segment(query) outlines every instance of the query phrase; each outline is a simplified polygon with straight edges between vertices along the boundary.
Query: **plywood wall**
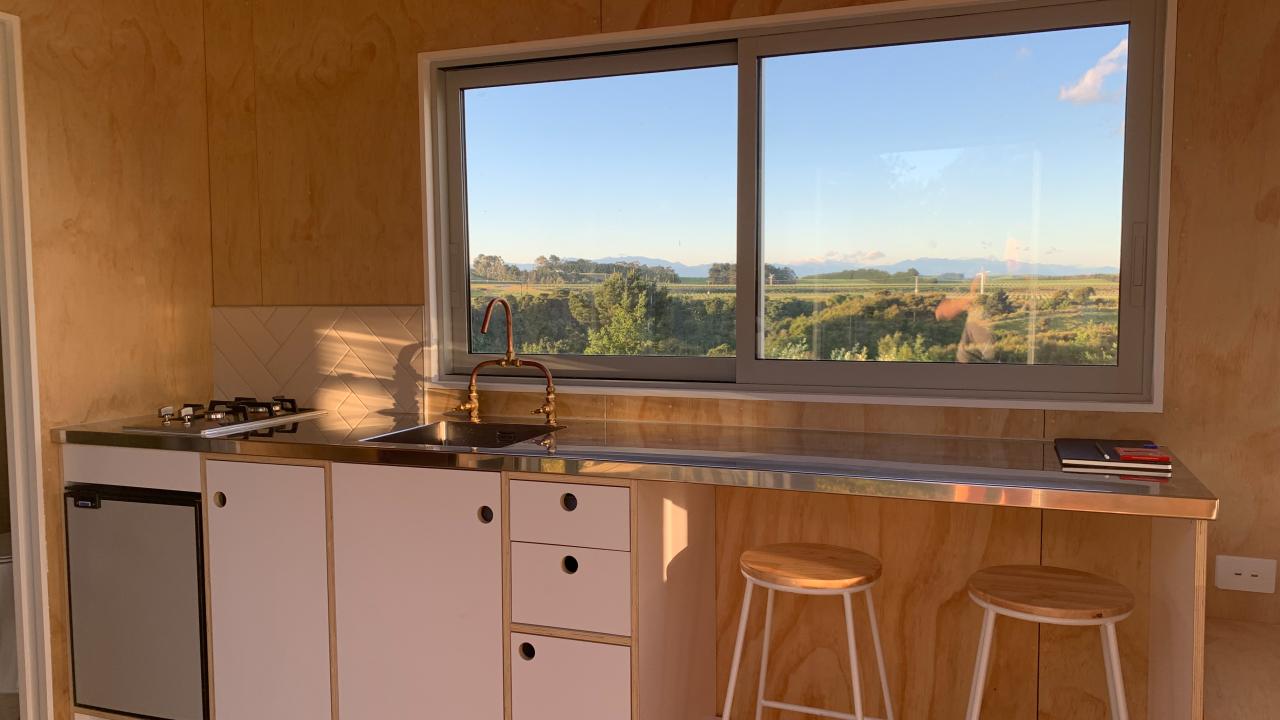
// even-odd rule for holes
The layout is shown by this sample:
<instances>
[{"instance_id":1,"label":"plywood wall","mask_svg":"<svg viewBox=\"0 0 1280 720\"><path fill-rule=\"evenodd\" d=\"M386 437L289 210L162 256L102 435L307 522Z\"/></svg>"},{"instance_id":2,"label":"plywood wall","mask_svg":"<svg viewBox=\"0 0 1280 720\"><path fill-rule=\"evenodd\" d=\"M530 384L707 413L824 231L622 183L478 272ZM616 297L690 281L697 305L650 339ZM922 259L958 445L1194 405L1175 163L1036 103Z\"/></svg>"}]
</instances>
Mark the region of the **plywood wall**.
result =
<instances>
[{"instance_id":1,"label":"plywood wall","mask_svg":"<svg viewBox=\"0 0 1280 720\"><path fill-rule=\"evenodd\" d=\"M421 305L424 299L416 54L423 51L598 32L600 25L598 0L539 0L526 2L426 0L205 0L209 54L209 121L212 157L214 290L218 305Z\"/></svg>"},{"instance_id":2,"label":"plywood wall","mask_svg":"<svg viewBox=\"0 0 1280 720\"><path fill-rule=\"evenodd\" d=\"M210 385L209 321L210 283L207 141L205 131L203 28L198 0L71 2L63 0L0 0L0 9L21 17L24 54L40 410L45 428L154 411L156 403L206 395ZM65 584L60 564L53 563L50 580L55 697L67 697ZM46 441L44 450L49 557L54 560L62 555L61 494L55 447Z\"/></svg>"}]
</instances>

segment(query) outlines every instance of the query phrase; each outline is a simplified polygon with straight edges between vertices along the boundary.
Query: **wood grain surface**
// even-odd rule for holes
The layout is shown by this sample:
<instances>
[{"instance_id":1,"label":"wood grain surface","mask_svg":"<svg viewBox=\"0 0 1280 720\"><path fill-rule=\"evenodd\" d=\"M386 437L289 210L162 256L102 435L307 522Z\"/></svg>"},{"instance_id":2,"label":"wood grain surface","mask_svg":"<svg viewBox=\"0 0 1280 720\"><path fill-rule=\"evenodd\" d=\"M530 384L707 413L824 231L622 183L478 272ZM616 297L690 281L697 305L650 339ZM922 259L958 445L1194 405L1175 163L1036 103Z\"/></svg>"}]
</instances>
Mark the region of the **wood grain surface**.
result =
<instances>
[{"instance_id":1,"label":"wood grain surface","mask_svg":"<svg viewBox=\"0 0 1280 720\"><path fill-rule=\"evenodd\" d=\"M779 542L818 542L857 548L881 558L885 574L873 591L896 713L903 718L963 717L982 616L981 609L969 599L965 587L970 574L987 565L1038 562L1041 515L1036 511L733 488L717 488L716 502L718 669L718 694L723 701L745 582L737 568L743 550ZM850 711L851 703L842 605L838 598L777 594L767 695L770 699ZM1035 718L1037 629L1029 623L1009 623L998 628L987 702L989 717ZM734 717L753 717L764 609L763 594L757 592L750 616ZM855 623L861 649L859 661L867 713L883 718L864 604L855 601ZM785 717L769 710L769 720Z\"/></svg>"},{"instance_id":2,"label":"wood grain surface","mask_svg":"<svg viewBox=\"0 0 1280 720\"><path fill-rule=\"evenodd\" d=\"M980 600L997 608L1053 619L1067 621L1117 618L1133 610L1135 601L1132 593L1122 585L1098 575L1068 568L1031 565L1008 565L983 568L971 578L968 585L969 592Z\"/></svg>"},{"instance_id":3,"label":"wood grain surface","mask_svg":"<svg viewBox=\"0 0 1280 720\"><path fill-rule=\"evenodd\" d=\"M35 317L43 448L46 547L49 559L48 588L55 719L70 717L64 542L59 456L46 431L56 426L153 412L159 403L208 395L210 383L209 322L210 285L208 175L205 123L203 27L199 0L158 3L123 1L86 3L55 0L0 0L0 10L20 17L23 49Z\"/></svg>"},{"instance_id":4,"label":"wood grain surface","mask_svg":"<svg viewBox=\"0 0 1280 720\"><path fill-rule=\"evenodd\" d=\"M209 109L216 301L221 304L297 305L302 304L420 304L423 300L422 228L416 54L424 51L588 33L599 30L599 3L595 0L541 0L517 3L438 0L368 0L356 4L342 0L206 0L209 55Z\"/></svg>"},{"instance_id":5,"label":"wood grain surface","mask_svg":"<svg viewBox=\"0 0 1280 720\"><path fill-rule=\"evenodd\" d=\"M860 587L873 583L881 577L882 565L879 560L865 552L835 545L812 543L779 543L749 549L742 553L739 564L744 574L755 580L779 586L813 590L839 590Z\"/></svg>"},{"instance_id":6,"label":"wood grain surface","mask_svg":"<svg viewBox=\"0 0 1280 720\"><path fill-rule=\"evenodd\" d=\"M1207 627L1205 720L1235 720L1241 718L1280 718L1280 687L1274 681L1280 669L1280 626L1242 621L1212 620Z\"/></svg>"},{"instance_id":7,"label":"wood grain surface","mask_svg":"<svg viewBox=\"0 0 1280 720\"><path fill-rule=\"evenodd\" d=\"M1135 609L1129 618L1117 625L1123 675L1131 720L1147 717L1148 641L1150 615L1151 520L1147 518L1053 511L1043 513L1041 563L1095 573L1124 585L1135 596ZM1038 691L1041 717L1080 720L1106 720L1108 693L1099 632L1093 627L1040 626L1039 686ZM1194 628L1182 628L1186 632L1194 632Z\"/></svg>"}]
</instances>

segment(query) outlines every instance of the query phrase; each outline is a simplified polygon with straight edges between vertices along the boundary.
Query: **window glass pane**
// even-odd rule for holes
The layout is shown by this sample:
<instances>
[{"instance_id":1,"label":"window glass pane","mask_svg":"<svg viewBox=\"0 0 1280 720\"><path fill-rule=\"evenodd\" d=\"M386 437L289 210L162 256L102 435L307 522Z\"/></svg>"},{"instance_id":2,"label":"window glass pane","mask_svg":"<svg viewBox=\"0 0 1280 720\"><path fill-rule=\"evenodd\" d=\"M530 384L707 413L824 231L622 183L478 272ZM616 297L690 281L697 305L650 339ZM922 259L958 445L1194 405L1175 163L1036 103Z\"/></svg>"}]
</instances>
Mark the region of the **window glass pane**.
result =
<instances>
[{"instance_id":1,"label":"window glass pane","mask_svg":"<svg viewBox=\"0 0 1280 720\"><path fill-rule=\"evenodd\" d=\"M774 359L1015 363L1067 365L1116 365L1128 27L1122 25L773 57L762 60L761 255L764 290L762 357Z\"/></svg>"},{"instance_id":2,"label":"window glass pane","mask_svg":"<svg viewBox=\"0 0 1280 720\"><path fill-rule=\"evenodd\" d=\"M515 310L517 351L524 353L630 356L732 356L735 348L735 287L727 269L736 257L736 67L728 66L465 90L463 96L470 283L470 351L499 352L505 343L500 320L486 336L478 332L488 298L506 296Z\"/></svg>"}]
</instances>

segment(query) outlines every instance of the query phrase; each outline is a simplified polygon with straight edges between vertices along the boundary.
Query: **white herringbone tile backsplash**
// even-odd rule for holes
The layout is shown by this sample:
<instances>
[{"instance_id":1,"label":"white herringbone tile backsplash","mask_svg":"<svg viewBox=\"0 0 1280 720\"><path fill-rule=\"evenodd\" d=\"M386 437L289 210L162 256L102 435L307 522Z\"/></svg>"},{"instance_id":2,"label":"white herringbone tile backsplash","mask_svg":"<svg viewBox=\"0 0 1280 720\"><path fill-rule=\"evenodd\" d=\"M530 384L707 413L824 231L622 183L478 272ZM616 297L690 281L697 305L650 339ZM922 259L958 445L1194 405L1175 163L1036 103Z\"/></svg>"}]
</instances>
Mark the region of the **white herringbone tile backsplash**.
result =
<instances>
[{"instance_id":1,"label":"white herringbone tile backsplash","mask_svg":"<svg viewBox=\"0 0 1280 720\"><path fill-rule=\"evenodd\" d=\"M415 306L355 307L319 306L283 306L279 307L216 307L212 310L214 377L214 391L217 398L247 395L265 398L281 394L297 399L302 405L330 410L330 416L354 426L371 413L419 413L424 405L423 308Z\"/></svg>"}]
</instances>

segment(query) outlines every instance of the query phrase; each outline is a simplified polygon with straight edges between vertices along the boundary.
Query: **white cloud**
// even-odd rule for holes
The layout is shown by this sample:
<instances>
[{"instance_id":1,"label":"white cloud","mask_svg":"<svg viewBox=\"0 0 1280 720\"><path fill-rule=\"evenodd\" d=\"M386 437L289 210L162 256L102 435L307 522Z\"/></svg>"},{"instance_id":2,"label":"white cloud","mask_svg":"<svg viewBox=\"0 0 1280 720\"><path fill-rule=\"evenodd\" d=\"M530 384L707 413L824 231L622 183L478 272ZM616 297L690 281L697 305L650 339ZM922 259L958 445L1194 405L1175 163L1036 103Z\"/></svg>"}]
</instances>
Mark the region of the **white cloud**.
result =
<instances>
[{"instance_id":1,"label":"white cloud","mask_svg":"<svg viewBox=\"0 0 1280 720\"><path fill-rule=\"evenodd\" d=\"M1104 99L1103 84L1107 77L1126 68L1127 62L1128 39L1120 40L1118 45L1099 59L1095 65L1089 69L1071 86L1061 86L1059 94L1059 100L1080 104L1086 104L1098 102Z\"/></svg>"}]
</instances>

